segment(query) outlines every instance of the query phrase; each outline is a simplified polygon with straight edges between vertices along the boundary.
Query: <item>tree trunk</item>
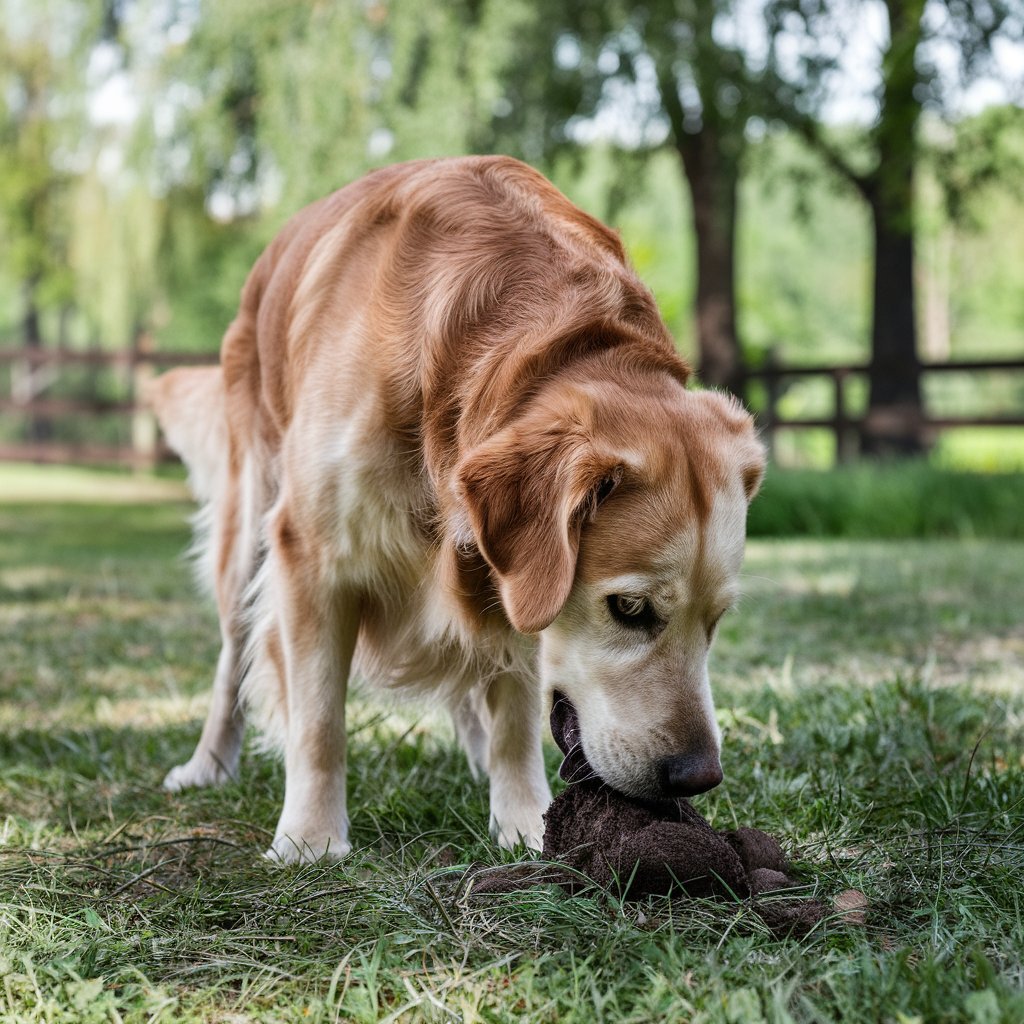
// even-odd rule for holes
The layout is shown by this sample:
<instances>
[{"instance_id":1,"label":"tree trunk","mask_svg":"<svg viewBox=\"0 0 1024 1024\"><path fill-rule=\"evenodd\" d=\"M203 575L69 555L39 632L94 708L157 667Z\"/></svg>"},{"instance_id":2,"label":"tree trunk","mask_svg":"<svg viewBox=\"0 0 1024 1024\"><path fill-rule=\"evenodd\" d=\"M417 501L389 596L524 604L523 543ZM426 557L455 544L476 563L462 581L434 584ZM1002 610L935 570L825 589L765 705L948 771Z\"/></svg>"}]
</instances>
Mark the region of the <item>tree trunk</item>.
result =
<instances>
[{"instance_id":1,"label":"tree trunk","mask_svg":"<svg viewBox=\"0 0 1024 1024\"><path fill-rule=\"evenodd\" d=\"M872 205L875 246L871 359L869 373L869 408L862 438L862 452L869 455L896 456L919 454L924 451L919 359L917 349L914 285L913 231L893 221L884 210Z\"/></svg>"},{"instance_id":2,"label":"tree trunk","mask_svg":"<svg viewBox=\"0 0 1024 1024\"><path fill-rule=\"evenodd\" d=\"M726 388L743 398L744 364L736 326L735 279L735 237L738 189L738 161L728 154L713 129L706 124L697 132L684 136L677 141L691 195L696 243L697 274L695 312L699 358L699 374L704 384Z\"/></svg>"},{"instance_id":3,"label":"tree trunk","mask_svg":"<svg viewBox=\"0 0 1024 1024\"><path fill-rule=\"evenodd\" d=\"M42 348L42 338L39 308L36 299L37 279L29 279L24 282L22 290L23 300L22 333L23 344L26 350L37 351ZM52 436L52 422L47 416L37 413L29 415L27 432L29 441L46 441ZM29 401L35 396L36 390L35 380L38 374L48 372L28 359L26 366Z\"/></svg>"},{"instance_id":4,"label":"tree trunk","mask_svg":"<svg viewBox=\"0 0 1024 1024\"><path fill-rule=\"evenodd\" d=\"M878 162L876 170L865 183L864 191L872 212L875 248L869 406L862 436L862 453L877 456L907 456L925 451L916 322L914 268L914 182L921 103L915 91L920 82L915 57L920 39L924 0L886 0L890 26L890 44L884 55L882 70L883 87L878 121L873 131Z\"/></svg>"},{"instance_id":5,"label":"tree trunk","mask_svg":"<svg viewBox=\"0 0 1024 1024\"><path fill-rule=\"evenodd\" d=\"M24 282L22 288L23 307L22 322L22 338L24 346L28 349L39 350L42 346L42 337L40 323L40 315L36 297L37 282L34 278Z\"/></svg>"}]
</instances>

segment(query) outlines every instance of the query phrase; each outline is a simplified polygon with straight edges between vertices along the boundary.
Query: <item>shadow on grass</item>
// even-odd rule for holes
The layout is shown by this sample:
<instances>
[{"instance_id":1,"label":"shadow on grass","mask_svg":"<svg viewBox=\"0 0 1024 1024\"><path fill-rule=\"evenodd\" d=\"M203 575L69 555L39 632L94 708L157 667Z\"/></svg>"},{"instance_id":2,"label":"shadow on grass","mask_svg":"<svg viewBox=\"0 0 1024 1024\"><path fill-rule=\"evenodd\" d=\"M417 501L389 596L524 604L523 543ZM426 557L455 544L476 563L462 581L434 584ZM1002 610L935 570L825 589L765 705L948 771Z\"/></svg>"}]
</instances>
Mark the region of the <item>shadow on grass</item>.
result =
<instances>
[{"instance_id":1,"label":"shadow on grass","mask_svg":"<svg viewBox=\"0 0 1024 1024\"><path fill-rule=\"evenodd\" d=\"M128 823L139 823L140 835L163 836L176 827L184 829L225 821L225 838L266 845L271 837L284 793L283 769L278 758L246 749L237 779L215 789L192 789L171 795L160 786L167 769L188 759L199 733L195 723L181 726L150 728L91 725L80 728L31 728L10 730L0 735L1 814L25 823L37 840L43 835L60 850L85 848ZM381 855L401 857L440 845L487 849L487 786L473 781L460 751L421 732L400 738L381 734L352 741L349 751L349 804L354 809L353 844L377 849Z\"/></svg>"}]
</instances>

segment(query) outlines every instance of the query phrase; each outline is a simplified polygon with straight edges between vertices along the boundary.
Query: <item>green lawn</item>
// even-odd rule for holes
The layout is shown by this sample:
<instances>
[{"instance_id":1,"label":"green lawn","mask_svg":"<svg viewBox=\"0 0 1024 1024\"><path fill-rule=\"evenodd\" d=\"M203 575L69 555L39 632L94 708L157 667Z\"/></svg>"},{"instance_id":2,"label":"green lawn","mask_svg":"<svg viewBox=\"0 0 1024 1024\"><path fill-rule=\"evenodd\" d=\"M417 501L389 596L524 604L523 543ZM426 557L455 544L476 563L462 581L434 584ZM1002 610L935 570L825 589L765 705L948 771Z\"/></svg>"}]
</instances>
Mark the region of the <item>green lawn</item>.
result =
<instances>
[{"instance_id":1,"label":"green lawn","mask_svg":"<svg viewBox=\"0 0 1024 1024\"><path fill-rule=\"evenodd\" d=\"M486 841L486 791L474 783L442 720L417 708L390 709L358 695L353 702L350 795L355 853L339 867L279 870L259 859L273 829L284 783L279 763L249 750L239 782L222 790L168 795L158 788L165 769L187 757L198 734L216 651L215 617L194 595L181 553L187 537L182 504L20 504L0 507L0 1021L154 1021L669 1021L1018 1022L1024 1019L1024 624L1024 543L1004 541L755 541L748 548L745 601L724 623L713 666L725 743L726 783L698 803L717 825L755 824L779 835L809 888L825 899L855 887L871 901L866 928L830 923L801 941L772 939L749 908L718 902L619 904L612 899L564 898L545 889L468 903L459 890L466 865L512 861Z\"/></svg>"}]
</instances>

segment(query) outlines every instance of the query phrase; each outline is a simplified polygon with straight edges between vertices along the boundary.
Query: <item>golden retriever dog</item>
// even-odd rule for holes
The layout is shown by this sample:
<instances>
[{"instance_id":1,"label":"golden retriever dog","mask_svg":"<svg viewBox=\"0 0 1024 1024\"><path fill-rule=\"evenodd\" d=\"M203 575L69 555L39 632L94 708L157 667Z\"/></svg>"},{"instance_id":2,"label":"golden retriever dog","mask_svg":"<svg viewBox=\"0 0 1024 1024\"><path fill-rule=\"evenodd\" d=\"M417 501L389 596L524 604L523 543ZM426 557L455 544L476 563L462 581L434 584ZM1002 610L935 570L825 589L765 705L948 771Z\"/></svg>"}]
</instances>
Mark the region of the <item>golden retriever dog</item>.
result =
<instances>
[{"instance_id":1,"label":"golden retriever dog","mask_svg":"<svg viewBox=\"0 0 1024 1024\"><path fill-rule=\"evenodd\" d=\"M200 563L217 599L222 641L209 714L193 757L166 777L167 789L218 784L237 772L245 706L285 758L284 806L268 856L286 862L343 856L347 851L345 692L353 672L379 687L440 698L450 709L474 774L489 776L492 833L500 844L539 847L550 793L540 750L544 713L556 690L572 703L588 763L612 787L636 797L700 793L721 782L720 744L706 664L718 621L736 599L748 503L759 485L765 461L750 418L732 397L686 389L688 374L647 290L631 270L617 235L577 208L536 171L508 157L476 157L416 162L381 169L296 214L260 257L243 287L239 314L225 333L219 369L177 369L157 379L151 399L170 442L185 460L203 507L199 520Z\"/></svg>"}]
</instances>

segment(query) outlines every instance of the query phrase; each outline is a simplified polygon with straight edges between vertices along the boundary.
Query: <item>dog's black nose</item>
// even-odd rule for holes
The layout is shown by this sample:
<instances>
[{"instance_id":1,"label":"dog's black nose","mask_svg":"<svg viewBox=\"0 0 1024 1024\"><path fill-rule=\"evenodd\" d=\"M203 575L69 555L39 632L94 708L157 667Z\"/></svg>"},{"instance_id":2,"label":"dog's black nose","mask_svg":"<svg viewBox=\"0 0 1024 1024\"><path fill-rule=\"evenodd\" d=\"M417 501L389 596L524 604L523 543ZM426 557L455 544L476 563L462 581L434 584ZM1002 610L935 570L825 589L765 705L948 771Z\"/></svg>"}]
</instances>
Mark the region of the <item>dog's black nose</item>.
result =
<instances>
[{"instance_id":1,"label":"dog's black nose","mask_svg":"<svg viewBox=\"0 0 1024 1024\"><path fill-rule=\"evenodd\" d=\"M720 762L716 755L705 755L683 754L665 758L661 763L661 778L664 791L674 797L689 797L711 790L722 782L723 774Z\"/></svg>"}]
</instances>

